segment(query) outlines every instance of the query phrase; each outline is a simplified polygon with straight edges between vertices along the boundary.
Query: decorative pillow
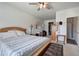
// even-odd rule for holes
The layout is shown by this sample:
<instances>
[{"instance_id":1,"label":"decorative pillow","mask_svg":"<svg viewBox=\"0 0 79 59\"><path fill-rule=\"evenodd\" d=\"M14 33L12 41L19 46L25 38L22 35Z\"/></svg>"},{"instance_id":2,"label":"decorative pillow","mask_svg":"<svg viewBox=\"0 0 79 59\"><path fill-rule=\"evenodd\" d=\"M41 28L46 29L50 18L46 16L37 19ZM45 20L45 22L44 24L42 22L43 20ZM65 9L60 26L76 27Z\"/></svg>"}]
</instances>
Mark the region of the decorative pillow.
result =
<instances>
[{"instance_id":1,"label":"decorative pillow","mask_svg":"<svg viewBox=\"0 0 79 59\"><path fill-rule=\"evenodd\" d=\"M0 33L0 39L2 39L2 35Z\"/></svg>"},{"instance_id":2,"label":"decorative pillow","mask_svg":"<svg viewBox=\"0 0 79 59\"><path fill-rule=\"evenodd\" d=\"M24 36L26 34L24 32L20 31L15 31L18 36Z\"/></svg>"}]
</instances>

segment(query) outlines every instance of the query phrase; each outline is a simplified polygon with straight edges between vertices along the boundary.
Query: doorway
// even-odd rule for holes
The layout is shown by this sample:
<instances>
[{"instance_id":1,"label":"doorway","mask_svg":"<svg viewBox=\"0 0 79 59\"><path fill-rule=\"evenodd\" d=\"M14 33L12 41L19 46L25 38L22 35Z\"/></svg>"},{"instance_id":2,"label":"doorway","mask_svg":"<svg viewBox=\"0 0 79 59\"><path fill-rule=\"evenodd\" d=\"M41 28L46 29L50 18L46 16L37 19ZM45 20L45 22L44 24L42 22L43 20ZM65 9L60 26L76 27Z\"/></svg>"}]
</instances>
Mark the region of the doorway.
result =
<instances>
[{"instance_id":1,"label":"doorway","mask_svg":"<svg viewBox=\"0 0 79 59\"><path fill-rule=\"evenodd\" d=\"M77 45L76 39L77 33L76 34L77 28L77 17L69 17L71 18L67 18L67 43Z\"/></svg>"},{"instance_id":2,"label":"doorway","mask_svg":"<svg viewBox=\"0 0 79 59\"><path fill-rule=\"evenodd\" d=\"M48 25L48 32L50 36L52 32L52 25L55 23L53 22L49 22Z\"/></svg>"}]
</instances>

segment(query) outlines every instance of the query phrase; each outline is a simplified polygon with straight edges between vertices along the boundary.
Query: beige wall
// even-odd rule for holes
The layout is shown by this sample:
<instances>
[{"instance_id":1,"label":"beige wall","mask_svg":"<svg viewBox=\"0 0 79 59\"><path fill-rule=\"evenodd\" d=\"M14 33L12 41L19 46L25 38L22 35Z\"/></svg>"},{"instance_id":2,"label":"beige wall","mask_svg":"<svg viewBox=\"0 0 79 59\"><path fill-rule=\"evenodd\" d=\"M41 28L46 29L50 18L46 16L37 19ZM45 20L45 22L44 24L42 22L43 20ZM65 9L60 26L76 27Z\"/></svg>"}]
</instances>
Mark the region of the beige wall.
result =
<instances>
[{"instance_id":1,"label":"beige wall","mask_svg":"<svg viewBox=\"0 0 79 59\"><path fill-rule=\"evenodd\" d=\"M23 27L29 29L29 28L32 23L33 25L43 22L33 16L28 14L28 13L13 7L5 3L0 3L0 28L5 27L14 26Z\"/></svg>"}]
</instances>

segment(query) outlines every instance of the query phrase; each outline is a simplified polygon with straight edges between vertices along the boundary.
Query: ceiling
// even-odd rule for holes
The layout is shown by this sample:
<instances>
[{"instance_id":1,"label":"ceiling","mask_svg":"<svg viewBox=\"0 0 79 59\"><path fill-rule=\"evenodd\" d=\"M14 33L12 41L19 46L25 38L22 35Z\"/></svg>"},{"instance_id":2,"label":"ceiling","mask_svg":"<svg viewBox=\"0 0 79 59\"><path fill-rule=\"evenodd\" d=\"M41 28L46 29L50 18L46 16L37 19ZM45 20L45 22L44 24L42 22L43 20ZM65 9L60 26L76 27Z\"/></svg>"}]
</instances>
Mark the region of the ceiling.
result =
<instances>
[{"instance_id":1,"label":"ceiling","mask_svg":"<svg viewBox=\"0 0 79 59\"><path fill-rule=\"evenodd\" d=\"M50 10L46 9L42 9L39 11L37 11L37 9L38 7L30 5L29 6L29 2L8 2L8 4L9 4L17 8L18 8L23 11L30 14L31 15L32 15L38 18L39 19L45 20L50 19L55 19L56 10L57 11L58 11L70 8L77 7L79 6L79 2L49 2L49 4L50 4L52 8Z\"/></svg>"}]
</instances>

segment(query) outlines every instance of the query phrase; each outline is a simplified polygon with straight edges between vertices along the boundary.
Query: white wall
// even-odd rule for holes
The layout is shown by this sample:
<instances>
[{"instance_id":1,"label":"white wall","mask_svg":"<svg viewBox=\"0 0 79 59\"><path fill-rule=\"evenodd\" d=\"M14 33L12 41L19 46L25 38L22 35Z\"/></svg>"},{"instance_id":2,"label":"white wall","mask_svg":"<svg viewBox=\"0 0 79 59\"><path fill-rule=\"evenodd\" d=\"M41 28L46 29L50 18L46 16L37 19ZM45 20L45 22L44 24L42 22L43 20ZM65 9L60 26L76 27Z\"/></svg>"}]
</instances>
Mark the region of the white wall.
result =
<instances>
[{"instance_id":1,"label":"white wall","mask_svg":"<svg viewBox=\"0 0 79 59\"><path fill-rule=\"evenodd\" d=\"M48 30L48 23L51 22L55 22L55 19L51 19L53 20L44 20L44 24L45 24L44 30L46 30L47 34L48 35L49 35Z\"/></svg>"},{"instance_id":2,"label":"white wall","mask_svg":"<svg viewBox=\"0 0 79 59\"><path fill-rule=\"evenodd\" d=\"M62 21L63 21L63 24L61 28L63 29L59 32L61 33L61 32L65 35L67 35L67 18L72 17L79 16L79 7L77 7L75 8L67 9L59 11L56 12L56 20L57 22ZM78 38L78 40L79 40L79 39Z\"/></svg>"},{"instance_id":3,"label":"white wall","mask_svg":"<svg viewBox=\"0 0 79 59\"><path fill-rule=\"evenodd\" d=\"M31 24L35 25L36 24L43 22L37 19L33 16L30 15L23 11L18 9L11 6L6 3L0 3L0 28L5 27L14 26L26 28L28 29Z\"/></svg>"}]
</instances>

